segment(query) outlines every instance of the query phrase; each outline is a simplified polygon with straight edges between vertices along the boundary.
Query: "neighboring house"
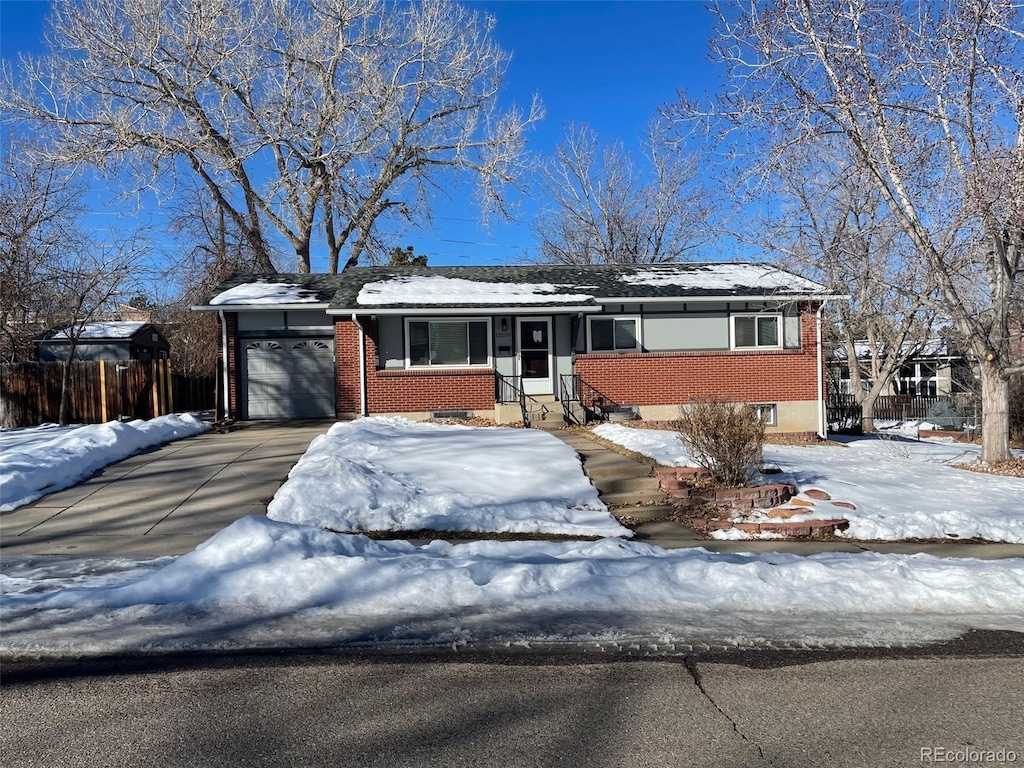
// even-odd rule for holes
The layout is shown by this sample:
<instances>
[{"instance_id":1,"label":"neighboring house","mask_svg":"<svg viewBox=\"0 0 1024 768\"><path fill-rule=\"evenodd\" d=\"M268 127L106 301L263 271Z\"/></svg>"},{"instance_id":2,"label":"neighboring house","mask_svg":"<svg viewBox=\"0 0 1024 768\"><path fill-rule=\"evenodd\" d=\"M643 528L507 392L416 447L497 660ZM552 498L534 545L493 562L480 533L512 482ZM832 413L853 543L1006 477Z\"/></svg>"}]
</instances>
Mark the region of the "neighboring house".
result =
<instances>
[{"instance_id":1,"label":"neighboring house","mask_svg":"<svg viewBox=\"0 0 1024 768\"><path fill-rule=\"evenodd\" d=\"M913 397L943 397L971 392L974 388L974 376L970 362L944 338L932 338L923 343L906 362L895 371L891 381L880 394L884 396L897 395ZM829 376L839 394L853 394L845 347L837 346L828 361ZM866 342L859 342L854 346L859 359L866 361L870 359L870 351ZM874 383L870 376L862 376L861 384L863 389L869 390Z\"/></svg>"},{"instance_id":2,"label":"neighboring house","mask_svg":"<svg viewBox=\"0 0 1024 768\"><path fill-rule=\"evenodd\" d=\"M830 297L821 285L768 265L707 263L658 265L458 267L371 267L350 269L338 275L247 275L230 278L197 310L220 313L229 415L242 419L319 417L352 418L362 415L402 414L416 419L450 415L483 416L505 423L561 408L573 421L628 411L646 419L671 420L690 399L714 397L758 404L769 420L769 431L799 434L824 433L824 361L821 342L821 308Z\"/></svg>"},{"instance_id":3,"label":"neighboring house","mask_svg":"<svg viewBox=\"0 0 1024 768\"><path fill-rule=\"evenodd\" d=\"M144 322L98 321L85 324L79 334L73 359L82 361L113 361L136 360L147 362L153 360L168 359L170 350L169 343L152 324ZM36 339L38 360L42 362L67 360L70 341L68 329L62 328L49 331Z\"/></svg>"}]
</instances>

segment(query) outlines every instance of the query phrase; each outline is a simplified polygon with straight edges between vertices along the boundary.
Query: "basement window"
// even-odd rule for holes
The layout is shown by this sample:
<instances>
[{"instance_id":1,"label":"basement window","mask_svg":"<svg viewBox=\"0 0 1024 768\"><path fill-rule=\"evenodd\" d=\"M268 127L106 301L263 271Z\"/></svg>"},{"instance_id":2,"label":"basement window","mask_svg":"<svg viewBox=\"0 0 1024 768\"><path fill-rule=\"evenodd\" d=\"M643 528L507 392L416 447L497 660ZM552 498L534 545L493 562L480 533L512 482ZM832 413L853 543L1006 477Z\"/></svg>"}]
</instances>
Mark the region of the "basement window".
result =
<instances>
[{"instance_id":1,"label":"basement window","mask_svg":"<svg viewBox=\"0 0 1024 768\"><path fill-rule=\"evenodd\" d=\"M777 426L777 408L775 403L770 404L752 404L751 407L759 418L764 422L765 426L772 427Z\"/></svg>"}]
</instances>

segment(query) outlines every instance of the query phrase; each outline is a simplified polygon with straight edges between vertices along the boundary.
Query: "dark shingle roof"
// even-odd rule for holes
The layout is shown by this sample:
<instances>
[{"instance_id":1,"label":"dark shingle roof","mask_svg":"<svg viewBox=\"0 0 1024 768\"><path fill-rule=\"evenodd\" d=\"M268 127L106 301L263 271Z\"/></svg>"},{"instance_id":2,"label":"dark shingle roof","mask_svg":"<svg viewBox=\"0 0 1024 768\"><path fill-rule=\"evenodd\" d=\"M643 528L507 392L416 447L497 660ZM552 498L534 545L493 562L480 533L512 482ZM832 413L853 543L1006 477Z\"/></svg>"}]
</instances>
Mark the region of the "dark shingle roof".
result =
<instances>
[{"instance_id":1,"label":"dark shingle roof","mask_svg":"<svg viewBox=\"0 0 1024 768\"><path fill-rule=\"evenodd\" d=\"M340 275L322 274L280 274L276 273L248 274L239 273L231 276L221 283L204 301L203 305L215 304L225 306L233 304L244 305L245 301L241 299L233 300L223 296L226 292L246 286L253 286L258 289L261 284L268 286L282 285L292 287L287 293L291 296L299 297L299 303L329 303L337 289ZM298 303L294 301L284 301L281 303ZM228 300L217 301L218 297Z\"/></svg>"},{"instance_id":2,"label":"dark shingle roof","mask_svg":"<svg viewBox=\"0 0 1024 768\"><path fill-rule=\"evenodd\" d=\"M336 275L317 274L237 275L222 283L206 304L214 303L225 290L252 283L293 285L304 301L329 302L332 310L366 311L375 308L457 307L576 306L596 305L607 299L625 300L791 296L822 296L827 292L823 286L767 264L685 263L656 265L557 266L551 265L438 267L358 267Z\"/></svg>"}]
</instances>

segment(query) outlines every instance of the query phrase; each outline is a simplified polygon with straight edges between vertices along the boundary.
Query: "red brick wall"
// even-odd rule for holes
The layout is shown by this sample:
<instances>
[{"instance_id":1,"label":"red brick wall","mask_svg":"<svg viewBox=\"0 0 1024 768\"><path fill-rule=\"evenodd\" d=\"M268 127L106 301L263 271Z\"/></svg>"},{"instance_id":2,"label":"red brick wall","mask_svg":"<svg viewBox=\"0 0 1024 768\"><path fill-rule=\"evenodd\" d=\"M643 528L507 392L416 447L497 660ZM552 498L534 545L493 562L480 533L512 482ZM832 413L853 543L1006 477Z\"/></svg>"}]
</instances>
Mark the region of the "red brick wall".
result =
<instances>
[{"instance_id":1,"label":"red brick wall","mask_svg":"<svg viewBox=\"0 0 1024 768\"><path fill-rule=\"evenodd\" d=\"M622 404L649 405L683 404L694 398L720 397L749 402L775 402L817 400L817 329L813 306L810 313L804 313L801 318L802 349L757 351L703 351L662 353L578 354L574 370L589 384L611 399Z\"/></svg>"},{"instance_id":2,"label":"red brick wall","mask_svg":"<svg viewBox=\"0 0 1024 768\"><path fill-rule=\"evenodd\" d=\"M443 410L490 410L494 408L494 369L376 370L376 349L373 324L369 319L364 319L363 324L366 329L366 365L368 410L370 414ZM335 324L337 367L338 413L359 413L360 407L358 328L350 319L338 319Z\"/></svg>"}]
</instances>

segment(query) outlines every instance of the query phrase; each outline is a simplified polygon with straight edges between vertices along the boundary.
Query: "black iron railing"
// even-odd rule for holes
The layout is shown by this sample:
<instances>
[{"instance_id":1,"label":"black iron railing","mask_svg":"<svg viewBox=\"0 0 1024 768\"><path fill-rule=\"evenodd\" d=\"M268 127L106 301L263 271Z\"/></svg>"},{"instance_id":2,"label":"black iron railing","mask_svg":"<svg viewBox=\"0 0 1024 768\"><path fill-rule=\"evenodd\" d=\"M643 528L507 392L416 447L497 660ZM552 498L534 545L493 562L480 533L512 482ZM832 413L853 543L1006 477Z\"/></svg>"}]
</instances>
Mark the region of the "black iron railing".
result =
<instances>
[{"instance_id":1,"label":"black iron railing","mask_svg":"<svg viewBox=\"0 0 1024 768\"><path fill-rule=\"evenodd\" d=\"M523 422L526 427L531 427L532 414L536 413L539 418L543 418L549 411L548 406L525 393L522 387L521 376L506 376L495 371L495 400L499 403L519 403Z\"/></svg>"},{"instance_id":2,"label":"black iron railing","mask_svg":"<svg viewBox=\"0 0 1024 768\"><path fill-rule=\"evenodd\" d=\"M577 403L581 410L584 424L596 420L603 421L608 420L610 414L622 408L620 404L587 382L578 374L564 374L560 376L563 409L567 423L580 423L580 417L572 410L572 404Z\"/></svg>"},{"instance_id":3,"label":"black iron railing","mask_svg":"<svg viewBox=\"0 0 1024 768\"><path fill-rule=\"evenodd\" d=\"M511 403L520 401L521 393L521 388L518 376L507 376L495 371L495 400L499 403Z\"/></svg>"}]
</instances>

